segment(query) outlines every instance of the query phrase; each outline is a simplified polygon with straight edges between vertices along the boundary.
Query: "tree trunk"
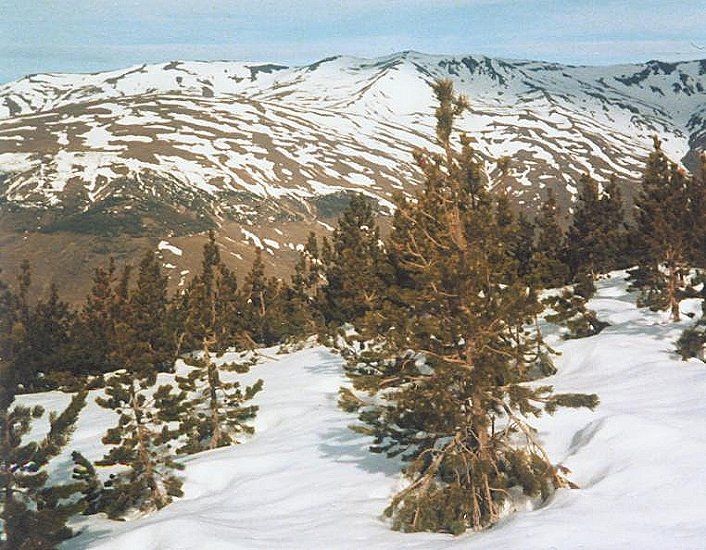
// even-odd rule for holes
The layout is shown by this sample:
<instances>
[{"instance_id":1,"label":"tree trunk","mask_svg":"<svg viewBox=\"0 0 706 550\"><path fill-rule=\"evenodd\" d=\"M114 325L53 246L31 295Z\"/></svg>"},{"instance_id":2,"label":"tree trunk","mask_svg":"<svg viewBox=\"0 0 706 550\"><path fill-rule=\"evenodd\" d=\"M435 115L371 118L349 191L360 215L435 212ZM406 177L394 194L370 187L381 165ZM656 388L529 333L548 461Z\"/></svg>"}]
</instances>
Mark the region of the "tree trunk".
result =
<instances>
[{"instance_id":1,"label":"tree trunk","mask_svg":"<svg viewBox=\"0 0 706 550\"><path fill-rule=\"evenodd\" d=\"M210 355L209 346L215 339L204 338L203 345L204 359L207 365L207 376L209 387L209 391L211 418L211 431L212 435L209 445L209 449L214 449L218 447L222 436L221 431L221 427L218 410L219 406L217 392L220 385L219 373L217 367L211 360Z\"/></svg>"},{"instance_id":2,"label":"tree trunk","mask_svg":"<svg viewBox=\"0 0 706 550\"><path fill-rule=\"evenodd\" d=\"M143 416L143 412L137 400L138 393L135 385L137 381L133 381L133 385L131 389L131 405L135 417L136 425L137 447L138 458L142 464L147 481L150 488L152 499L157 509L164 507L167 503L167 498L154 470L154 465L149 455L147 448L147 441L149 435L142 421Z\"/></svg>"},{"instance_id":3,"label":"tree trunk","mask_svg":"<svg viewBox=\"0 0 706 550\"><path fill-rule=\"evenodd\" d=\"M667 279L668 303L671 314L672 321L676 322L680 320L679 303L677 299L677 292L679 272L676 260L671 252L668 256L667 263L668 270Z\"/></svg>"}]
</instances>

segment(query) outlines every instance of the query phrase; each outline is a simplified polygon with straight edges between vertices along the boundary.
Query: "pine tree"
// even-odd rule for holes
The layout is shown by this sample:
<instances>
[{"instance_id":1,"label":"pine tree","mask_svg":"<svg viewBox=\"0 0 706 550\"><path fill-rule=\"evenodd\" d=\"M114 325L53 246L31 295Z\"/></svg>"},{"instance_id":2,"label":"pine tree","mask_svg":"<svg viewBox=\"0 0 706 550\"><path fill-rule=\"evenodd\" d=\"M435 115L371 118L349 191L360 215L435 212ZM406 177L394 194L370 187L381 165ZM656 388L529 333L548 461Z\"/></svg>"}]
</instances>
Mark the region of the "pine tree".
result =
<instances>
[{"instance_id":1,"label":"pine tree","mask_svg":"<svg viewBox=\"0 0 706 550\"><path fill-rule=\"evenodd\" d=\"M71 366L66 359L65 352L70 340L70 328L74 320L74 315L67 303L60 299L56 285L52 283L48 298L39 300L32 312L28 333L28 338L32 351L33 371L40 372L45 376L43 383L37 386L48 388L63 385L70 381L67 371L71 370Z\"/></svg>"},{"instance_id":2,"label":"pine tree","mask_svg":"<svg viewBox=\"0 0 706 550\"><path fill-rule=\"evenodd\" d=\"M599 273L603 273L614 269L619 265L621 246L625 239L624 230L624 216L621 196L616 183L612 181L607 184L602 194L600 191L597 182L587 174L581 177L580 188L571 225L568 232L567 241L568 254L572 277L576 277L581 272L586 272L594 278Z\"/></svg>"},{"instance_id":3,"label":"pine tree","mask_svg":"<svg viewBox=\"0 0 706 550\"><path fill-rule=\"evenodd\" d=\"M662 150L660 141L655 136L653 152L649 156L643 176L641 193L636 200L637 220L636 234L643 245L640 251L639 270L635 272L636 282L642 289L640 304L670 311L672 320L679 321L679 293L688 267L689 245L693 231L693 204L690 200L695 180L669 160Z\"/></svg>"},{"instance_id":4,"label":"pine tree","mask_svg":"<svg viewBox=\"0 0 706 550\"><path fill-rule=\"evenodd\" d=\"M694 326L686 329L682 333L676 343L677 352L683 360L695 357L700 359L706 362L706 322L700 322Z\"/></svg>"},{"instance_id":5,"label":"pine tree","mask_svg":"<svg viewBox=\"0 0 706 550\"><path fill-rule=\"evenodd\" d=\"M329 255L325 259L325 274L326 284L323 289L323 309L326 320L339 324L351 321L379 308L382 299L383 289L384 254L380 244L380 235L370 200L356 193L342 214L335 229Z\"/></svg>"},{"instance_id":6,"label":"pine tree","mask_svg":"<svg viewBox=\"0 0 706 550\"><path fill-rule=\"evenodd\" d=\"M166 325L168 304L167 291L168 278L162 274L159 258L153 251L147 249L140 263L134 292L127 294L126 300L129 304L131 330L140 335L140 339L144 342L149 349L151 363L160 370L164 370L174 362L174 356L173 341L169 338ZM118 296L127 293L127 288L118 292ZM128 284L126 280L120 287Z\"/></svg>"},{"instance_id":7,"label":"pine tree","mask_svg":"<svg viewBox=\"0 0 706 550\"><path fill-rule=\"evenodd\" d=\"M31 312L29 304L29 291L31 284L31 272L28 260L24 260L21 264L19 273L17 277L17 293L12 293L6 287L2 288L4 301L2 314L4 318L2 335L4 341L2 358L7 358L5 368L12 370L11 379L18 389L25 391L36 385L37 379L36 365L32 360L32 352L29 333L31 321Z\"/></svg>"},{"instance_id":8,"label":"pine tree","mask_svg":"<svg viewBox=\"0 0 706 550\"><path fill-rule=\"evenodd\" d=\"M66 363L70 365L73 373L79 375L94 374L111 372L119 367L110 359L114 356L116 324L122 317L131 267L126 266L117 280L115 260L111 257L107 267L100 266L95 269L92 284L84 304L72 324L70 331L70 341L65 351Z\"/></svg>"},{"instance_id":9,"label":"pine tree","mask_svg":"<svg viewBox=\"0 0 706 550\"><path fill-rule=\"evenodd\" d=\"M546 315L545 319L550 322L566 327L567 331L564 335L565 338L581 338L596 335L610 324L599 320L595 312L586 307L586 299L572 290L566 289L560 295L550 297L544 300L544 303L554 311Z\"/></svg>"},{"instance_id":10,"label":"pine tree","mask_svg":"<svg viewBox=\"0 0 706 550\"><path fill-rule=\"evenodd\" d=\"M222 263L214 232L209 232L209 239L204 248L201 274L194 279L190 285L185 324L185 330L192 343L198 339L203 352L199 358L185 360L193 369L185 376L177 376L176 380L181 392L181 402L178 410L180 446L177 452L190 454L236 443L239 432L252 433L252 428L246 423L257 413L257 406L244 406L262 387L261 379L243 391L238 382L223 382L218 366L212 361L211 353L214 348L222 349L235 343L242 343L245 326L245 314L242 310L243 298L238 294L236 278ZM264 265L258 254L253 271L246 282L247 286L264 305L268 294L267 283L264 279ZM247 371L249 366L231 364L221 368L243 373ZM264 321L258 317L258 325L255 331L258 335ZM259 308L260 301L253 307Z\"/></svg>"},{"instance_id":11,"label":"pine tree","mask_svg":"<svg viewBox=\"0 0 706 550\"><path fill-rule=\"evenodd\" d=\"M560 226L558 208L553 190L549 189L545 200L535 221L537 232L537 237L532 258L532 273L539 284L545 288L550 288L562 286L568 282L569 276L569 269L564 260L566 248L564 234Z\"/></svg>"},{"instance_id":12,"label":"pine tree","mask_svg":"<svg viewBox=\"0 0 706 550\"><path fill-rule=\"evenodd\" d=\"M606 255L605 260L607 265L602 269L620 269L631 265L626 244L628 240L628 226L624 199L616 178L612 176L604 187L601 197L601 216L603 221Z\"/></svg>"},{"instance_id":13,"label":"pine tree","mask_svg":"<svg viewBox=\"0 0 706 550\"><path fill-rule=\"evenodd\" d=\"M135 364L128 364L126 370L109 377L105 390L106 397L95 399L100 406L116 411L119 415L119 423L108 431L101 441L106 445L112 446L103 458L95 464L102 466L122 465L129 469L105 484L111 489L103 507L110 517L120 517L132 509L148 512L164 507L175 497L181 496L181 480L175 473L184 467L175 461L174 451L169 443L178 437L178 431L169 429L169 423L179 421L182 410L184 395L175 395L170 385L162 385L152 394L148 391L153 385L154 379L142 377L137 373Z\"/></svg>"},{"instance_id":14,"label":"pine tree","mask_svg":"<svg viewBox=\"0 0 706 550\"><path fill-rule=\"evenodd\" d=\"M524 212L520 212L517 218L516 223L515 235L510 244L510 254L517 264L518 275L525 278L529 276L532 272L532 258L534 253L535 227L533 223Z\"/></svg>"},{"instance_id":15,"label":"pine tree","mask_svg":"<svg viewBox=\"0 0 706 550\"><path fill-rule=\"evenodd\" d=\"M300 252L291 280L291 284L285 291L285 316L293 320L292 326L300 327L293 336L302 336L318 332L324 321L321 311L322 307L320 288L324 282L323 263L319 249L318 241L314 233L310 232L306 243Z\"/></svg>"},{"instance_id":16,"label":"pine tree","mask_svg":"<svg viewBox=\"0 0 706 550\"><path fill-rule=\"evenodd\" d=\"M306 243L300 253L292 280L293 289L299 293L302 300L316 303L319 297L319 289L322 284L324 276L322 271L323 265L318 243L316 236L313 232L309 232Z\"/></svg>"},{"instance_id":17,"label":"pine tree","mask_svg":"<svg viewBox=\"0 0 706 550\"><path fill-rule=\"evenodd\" d=\"M295 307L303 305L292 288L287 287L282 281L273 277L267 279L261 249L256 248L256 255L251 268L244 281L242 290L243 320L245 331L252 343L269 346L281 342L291 336L302 336L306 331L310 319L309 315L291 315Z\"/></svg>"},{"instance_id":18,"label":"pine tree","mask_svg":"<svg viewBox=\"0 0 706 550\"><path fill-rule=\"evenodd\" d=\"M255 430L247 423L256 416L258 406L245 404L262 389L263 381L259 380L254 384L242 390L239 382L224 382L221 378L220 370L232 371L241 374L248 372L250 366L245 363L233 363L224 365L219 368L212 360L209 346L216 340L205 338L202 357L188 361L192 369L187 376L178 376L176 380L181 390L190 396L185 405L185 411L181 416L179 432L186 438L184 444L179 448L179 452L191 454L205 450L235 444L240 433L251 434Z\"/></svg>"},{"instance_id":19,"label":"pine tree","mask_svg":"<svg viewBox=\"0 0 706 550\"><path fill-rule=\"evenodd\" d=\"M267 280L265 276L265 267L262 258L262 249L256 248L253 263L250 270L245 278L243 287L244 301L244 312L245 324L248 328L248 332L253 342L260 344L268 342L268 332L267 321L268 309L270 305Z\"/></svg>"},{"instance_id":20,"label":"pine tree","mask_svg":"<svg viewBox=\"0 0 706 550\"><path fill-rule=\"evenodd\" d=\"M10 294L11 298L8 304L12 312L12 319L15 341L15 368L19 370L18 377L21 391L37 391L55 388L67 381L65 370L71 369L71 364L67 359L65 351L70 341L70 328L73 322L73 314L68 305L60 299L55 284L51 285L49 295L45 298L35 296L32 291L31 265L25 260L21 265L17 281L17 295Z\"/></svg>"},{"instance_id":21,"label":"pine tree","mask_svg":"<svg viewBox=\"0 0 706 550\"><path fill-rule=\"evenodd\" d=\"M560 468L552 464L525 418L564 406L596 406L597 396L553 393L551 386L528 387L524 357L536 343L513 330L527 326L541 309L534 291L517 274L517 266L511 256L497 216L497 205L487 190L487 179L468 139L462 137L462 152L454 152L450 139L454 119L468 103L454 95L451 81L440 81L434 88L440 105L437 111L437 134L445 155L416 154L425 177L423 188L413 201L400 201L387 247L398 277L394 297L400 307L383 308L381 315L392 315L383 334L350 362L349 371L355 390L342 390L342 407L360 412L361 430L374 436L373 451L401 457L407 464L403 472L409 484L393 498L386 512L393 518L393 527L405 531L443 531L458 534L467 528L480 529L498 522L511 489L519 486L527 495L547 497L554 488L568 485Z\"/></svg>"},{"instance_id":22,"label":"pine tree","mask_svg":"<svg viewBox=\"0 0 706 550\"><path fill-rule=\"evenodd\" d=\"M702 315L693 326L686 328L682 333L676 343L676 351L684 361L694 356L706 362L706 273L700 272L695 279L694 283L702 283L701 290L699 294L702 299Z\"/></svg>"},{"instance_id":23,"label":"pine tree","mask_svg":"<svg viewBox=\"0 0 706 550\"><path fill-rule=\"evenodd\" d=\"M169 384L155 388L157 373L164 356L161 347L162 333L150 324L154 319L161 319L164 312L162 278L152 258L145 256L135 289L129 293L121 320L115 324L115 340L110 360L121 368L106 381L105 396L95 399L100 406L113 410L119 415L118 425L108 430L102 441L111 448L97 465L125 465L129 470L118 475L107 484L110 491L104 502L105 511L112 517L119 517L132 508L145 512L165 507L176 496L181 496L181 481L174 471L184 468L175 459L175 453L170 443L179 436L178 431L169 426L179 421L184 410L185 395L181 392L175 392ZM151 307L159 308L162 312L147 312Z\"/></svg>"}]
</instances>

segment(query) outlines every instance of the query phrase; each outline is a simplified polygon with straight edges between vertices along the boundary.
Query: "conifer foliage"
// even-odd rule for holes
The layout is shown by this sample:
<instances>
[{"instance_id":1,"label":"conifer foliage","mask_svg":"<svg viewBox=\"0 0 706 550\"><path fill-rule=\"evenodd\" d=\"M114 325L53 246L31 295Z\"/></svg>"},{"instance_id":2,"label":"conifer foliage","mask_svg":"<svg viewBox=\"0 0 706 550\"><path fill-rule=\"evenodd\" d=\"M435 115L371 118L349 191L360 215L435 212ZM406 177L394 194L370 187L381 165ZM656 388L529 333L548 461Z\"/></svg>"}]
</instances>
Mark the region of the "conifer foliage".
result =
<instances>
[{"instance_id":1,"label":"conifer foliage","mask_svg":"<svg viewBox=\"0 0 706 550\"><path fill-rule=\"evenodd\" d=\"M626 231L622 197L616 182L612 180L606 184L601 192L597 183L593 178L586 174L581 178L579 194L574 209L574 213L567 237L567 247L572 278L581 272L588 273L593 278L600 273L605 273L621 266Z\"/></svg>"},{"instance_id":2,"label":"conifer foliage","mask_svg":"<svg viewBox=\"0 0 706 550\"><path fill-rule=\"evenodd\" d=\"M351 322L380 307L383 295L384 255L381 245L380 234L370 200L360 194L355 194L341 216L335 229L330 247L326 247L328 251L324 258L326 283L323 292L323 309L327 320L340 323Z\"/></svg>"},{"instance_id":3,"label":"conifer foliage","mask_svg":"<svg viewBox=\"0 0 706 550\"><path fill-rule=\"evenodd\" d=\"M213 362L211 355L214 346L234 342L244 329L241 309L247 302L239 295L234 275L222 263L218 246L215 240L215 234L211 232L203 251L202 273L192 282L188 304L189 308L186 323L187 333L192 340L199 339L202 350L200 357L185 359L192 368L186 376L177 376L176 381L181 391L181 407L179 413L179 426L180 446L177 452L190 454L235 443L239 433L252 433L252 428L246 423L256 415L257 407L244 405L263 387L261 380L243 390L238 382L223 382L218 366ZM246 285L264 304L266 285L261 257L258 255ZM249 370L248 364L231 364L222 368L244 373ZM247 306L261 309L251 301ZM262 320L258 317L260 328Z\"/></svg>"},{"instance_id":4,"label":"conifer foliage","mask_svg":"<svg viewBox=\"0 0 706 550\"><path fill-rule=\"evenodd\" d=\"M228 364L218 367L212 359L209 346L214 341L205 338L202 356L189 361L193 369L185 376L176 377L179 388L189 396L185 404L185 411L181 416L179 434L185 437L185 441L177 452L192 454L204 450L226 446L237 443L239 434L252 434L255 430L247 423L255 417L258 410L257 405L245 405L264 387L261 379L243 389L239 382L226 382L222 380L220 369L243 374L249 370L249 364L245 362Z\"/></svg>"},{"instance_id":5,"label":"conifer foliage","mask_svg":"<svg viewBox=\"0 0 706 550\"><path fill-rule=\"evenodd\" d=\"M706 188L703 181L690 175L668 159L661 147L661 142L655 136L653 152L649 156L643 176L641 193L636 201L636 213L637 221L635 242L641 243L638 269L633 272L635 284L642 292L640 303L651 308L669 310L673 321L680 320L679 302L689 268L697 266L703 259L703 243L695 240L706 220Z\"/></svg>"},{"instance_id":6,"label":"conifer foliage","mask_svg":"<svg viewBox=\"0 0 706 550\"><path fill-rule=\"evenodd\" d=\"M147 330L143 323L166 314L163 299L166 281L161 275L153 253L148 252L141 264L137 282L125 301L125 307L116 331L116 345L113 359L121 368L106 381L105 396L95 399L100 406L113 410L119 415L117 425L106 433L102 443L112 446L98 465L124 465L129 469L115 477L110 484L112 498L106 505L106 510L110 516L119 516L133 508L146 511L162 508L170 502L172 497L181 495L181 481L175 471L184 468L175 461L170 442L178 436L178 431L172 428L170 423L178 422L184 396L180 393L175 393L169 384L154 388L160 362L164 359L162 345L165 341L160 331Z\"/></svg>"},{"instance_id":7,"label":"conifer foliage","mask_svg":"<svg viewBox=\"0 0 706 550\"><path fill-rule=\"evenodd\" d=\"M537 231L536 240L531 261L532 267L532 273L538 284L545 288L552 288L564 285L569 282L569 268L564 259L566 251L566 242L564 233L561 228L558 205L553 190L549 189L535 221Z\"/></svg>"},{"instance_id":8,"label":"conifer foliage","mask_svg":"<svg viewBox=\"0 0 706 550\"><path fill-rule=\"evenodd\" d=\"M51 549L74 534L66 524L69 518L81 510L82 504L71 497L80 490L79 484L47 485L48 476L44 468L50 460L59 454L69 440L79 413L85 404L86 392L77 393L63 412L50 415L50 430L42 441L28 441L24 439L31 429L32 421L45 414L41 407L12 406L16 388L16 384L10 365L3 360L8 356L3 355L0 376L0 500L3 528L0 548L25 550Z\"/></svg>"},{"instance_id":9,"label":"conifer foliage","mask_svg":"<svg viewBox=\"0 0 706 550\"><path fill-rule=\"evenodd\" d=\"M466 138L461 136L461 151L456 153L451 141L453 121L468 103L454 94L451 81L439 81L434 88L439 104L437 111L437 133L444 155L421 152L416 157L426 179L415 201L400 201L387 245L398 281L389 304L381 309L383 331L380 338L351 360L349 371L355 390L342 390L341 405L350 410L358 410L362 430L374 436L373 451L403 458L408 486L394 496L386 513L392 517L394 528L406 531L439 531L459 533L468 528L482 529L500 520L512 488L518 487L528 496L546 498L555 488L569 485L560 468L551 463L526 418L564 406L596 406L596 395L554 394L550 386L526 386L528 368L524 359L536 342L524 329L542 309L533 290L520 278L497 213L497 204L487 189L483 168Z\"/></svg>"},{"instance_id":10,"label":"conifer foliage","mask_svg":"<svg viewBox=\"0 0 706 550\"><path fill-rule=\"evenodd\" d=\"M564 326L568 331L564 334L565 338L581 338L596 335L610 324L598 319L596 313L586 307L586 300L580 295L573 290L566 289L562 291L560 295L549 298L543 302L554 311L544 316L547 321Z\"/></svg>"}]
</instances>

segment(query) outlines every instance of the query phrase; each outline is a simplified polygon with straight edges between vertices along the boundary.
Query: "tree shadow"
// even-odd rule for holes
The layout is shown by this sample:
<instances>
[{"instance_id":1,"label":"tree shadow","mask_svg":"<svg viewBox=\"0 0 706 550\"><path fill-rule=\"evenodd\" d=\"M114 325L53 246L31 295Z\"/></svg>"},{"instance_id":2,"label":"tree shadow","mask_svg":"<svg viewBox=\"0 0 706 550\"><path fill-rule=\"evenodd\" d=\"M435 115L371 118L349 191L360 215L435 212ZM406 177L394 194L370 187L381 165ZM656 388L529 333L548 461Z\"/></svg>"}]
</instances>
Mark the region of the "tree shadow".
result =
<instances>
[{"instance_id":1,"label":"tree shadow","mask_svg":"<svg viewBox=\"0 0 706 550\"><path fill-rule=\"evenodd\" d=\"M106 542L111 532L109 529L101 529L85 528L79 531L74 537L65 541L60 547L63 550L86 550L98 542Z\"/></svg>"},{"instance_id":2,"label":"tree shadow","mask_svg":"<svg viewBox=\"0 0 706 550\"><path fill-rule=\"evenodd\" d=\"M403 464L399 458L389 458L384 454L370 452L372 438L354 431L349 427L359 421L354 413L347 413L339 409L338 414L325 423L325 431L318 436L320 441L318 448L322 456L335 462L340 463L353 464L360 469L370 474L382 474L391 477L398 474ZM342 386L345 382L343 374L343 366L344 359L327 350L319 350L316 355L321 359L306 367L308 371L318 374L339 374Z\"/></svg>"},{"instance_id":3,"label":"tree shadow","mask_svg":"<svg viewBox=\"0 0 706 550\"><path fill-rule=\"evenodd\" d=\"M397 476L404 465L398 457L390 458L381 453L370 452L371 438L357 433L350 429L347 425L343 426L339 424L332 426L320 436L319 450L322 456L335 462L340 463L353 464L360 469L370 474L382 474L389 477ZM356 420L352 415L351 424Z\"/></svg>"}]
</instances>

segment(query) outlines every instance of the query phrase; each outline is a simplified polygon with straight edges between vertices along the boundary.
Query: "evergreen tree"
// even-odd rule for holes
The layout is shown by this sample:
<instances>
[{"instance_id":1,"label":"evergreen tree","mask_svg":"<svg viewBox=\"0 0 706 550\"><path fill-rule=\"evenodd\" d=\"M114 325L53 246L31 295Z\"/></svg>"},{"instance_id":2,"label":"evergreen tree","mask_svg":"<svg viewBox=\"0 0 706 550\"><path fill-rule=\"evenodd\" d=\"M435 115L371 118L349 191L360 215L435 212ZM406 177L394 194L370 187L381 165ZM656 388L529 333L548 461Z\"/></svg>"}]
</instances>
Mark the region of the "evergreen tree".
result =
<instances>
[{"instance_id":1,"label":"evergreen tree","mask_svg":"<svg viewBox=\"0 0 706 550\"><path fill-rule=\"evenodd\" d=\"M274 277L266 278L261 249L257 248L255 257L251 269L245 278L242 291L243 319L245 330L253 344L257 344L270 346L280 342L292 336L303 336L311 323L311 316L295 309L304 305L296 291Z\"/></svg>"},{"instance_id":2,"label":"evergreen tree","mask_svg":"<svg viewBox=\"0 0 706 550\"><path fill-rule=\"evenodd\" d=\"M95 399L100 406L116 411L119 416L118 425L108 430L102 441L111 448L97 465L125 465L129 470L118 475L109 483L110 493L104 504L106 512L112 517L118 517L134 507L142 511L150 511L164 507L176 496L181 496L181 481L174 471L184 467L174 460L174 452L170 443L179 436L178 430L170 428L171 423L178 422L184 410L184 393L174 391L170 385L155 386L159 363L164 357L160 348L161 335L149 326L151 315L145 309L154 306L161 308L162 291L158 288L162 279L151 258L145 257L135 289L129 294L122 318L115 326L115 338L111 361L122 367L108 379L105 390L106 396ZM161 318L161 313L153 312L156 318Z\"/></svg>"},{"instance_id":3,"label":"evergreen tree","mask_svg":"<svg viewBox=\"0 0 706 550\"><path fill-rule=\"evenodd\" d=\"M246 423L257 413L257 406L244 406L262 387L261 380L242 391L238 382L223 382L217 365L211 360L211 352L214 346L224 347L236 342L236 335L242 340L244 327L248 326L259 337L264 337L262 333L265 322L260 316L256 317L257 324L254 329L245 323L245 314L242 310L243 298L238 295L236 278L222 263L214 232L210 232L208 241L204 247L202 271L190 286L189 311L186 322L187 330L192 339L199 338L202 351L200 358L187 360L192 369L186 376L177 376L176 380L184 398L180 411L179 437L183 436L178 452L190 454L235 443L240 432L251 433L253 429ZM253 269L246 281L246 287L254 296L256 303L252 307L266 311L267 283L264 279L264 265L258 253ZM234 364L223 367L240 372L247 372L248 366Z\"/></svg>"},{"instance_id":4,"label":"evergreen tree","mask_svg":"<svg viewBox=\"0 0 706 550\"><path fill-rule=\"evenodd\" d=\"M700 157L700 168L696 175L690 179L687 191L687 197L689 206L684 224L691 229L687 234L687 261L690 266L694 266L702 269L706 269L706 234L706 153L702 153Z\"/></svg>"},{"instance_id":5,"label":"evergreen tree","mask_svg":"<svg viewBox=\"0 0 706 550\"><path fill-rule=\"evenodd\" d=\"M694 282L702 284L700 295L702 299L702 315L693 326L686 328L682 333L676 343L676 351L684 361L694 356L706 362L706 274L700 272Z\"/></svg>"},{"instance_id":6,"label":"evergreen tree","mask_svg":"<svg viewBox=\"0 0 706 550\"><path fill-rule=\"evenodd\" d=\"M363 317L367 312L376 311L380 306L383 292L384 253L380 244L380 236L370 200L361 195L357 194L352 197L348 206L342 214L334 231L332 243L325 261L325 274L326 284L323 290L323 309L326 320L341 324Z\"/></svg>"},{"instance_id":7,"label":"evergreen tree","mask_svg":"<svg viewBox=\"0 0 706 550\"><path fill-rule=\"evenodd\" d=\"M192 280L188 293L185 333L189 341L185 348L189 350L200 349L204 339L209 337L217 330L214 325L216 304L217 304L218 277L221 264L220 251L215 239L215 233L211 230L209 234L209 239L203 248L202 268L200 274Z\"/></svg>"},{"instance_id":8,"label":"evergreen tree","mask_svg":"<svg viewBox=\"0 0 706 550\"><path fill-rule=\"evenodd\" d=\"M245 278L244 285L244 314L246 326L253 342L261 344L268 342L268 308L271 306L268 282L265 276L265 267L262 258L262 250L256 247L254 260L250 270Z\"/></svg>"},{"instance_id":9,"label":"evergreen tree","mask_svg":"<svg viewBox=\"0 0 706 550\"><path fill-rule=\"evenodd\" d=\"M669 309L673 320L679 320L679 293L688 268L689 246L692 240L694 216L699 217L693 207L692 197L695 180L669 160L662 150L660 140L655 137L653 151L648 158L642 181L642 190L636 200L637 220L636 232L641 242L639 269L634 273L636 286L640 286L642 290L640 304L659 309Z\"/></svg>"},{"instance_id":10,"label":"evergreen tree","mask_svg":"<svg viewBox=\"0 0 706 550\"><path fill-rule=\"evenodd\" d=\"M624 231L624 215L621 196L616 183L612 181L607 184L603 193L600 192L597 182L587 174L581 177L580 190L575 207L572 223L568 231L567 244L570 268L573 277L584 271L594 278L599 273L603 273L616 268L620 263L621 248L625 238Z\"/></svg>"},{"instance_id":11,"label":"evergreen tree","mask_svg":"<svg viewBox=\"0 0 706 550\"><path fill-rule=\"evenodd\" d=\"M524 212L520 212L517 218L516 223L515 235L510 244L510 253L517 265L518 275L525 278L529 276L532 272L532 258L534 254L535 228L533 223Z\"/></svg>"},{"instance_id":12,"label":"evergreen tree","mask_svg":"<svg viewBox=\"0 0 706 550\"><path fill-rule=\"evenodd\" d=\"M92 284L83 306L76 317L70 332L70 342L65 352L73 374L82 375L111 372L119 367L110 359L114 356L116 330L116 323L122 316L130 271L129 265L124 268L119 281L116 277L116 265L112 257L106 267L100 266L95 269Z\"/></svg>"},{"instance_id":13,"label":"evergreen tree","mask_svg":"<svg viewBox=\"0 0 706 550\"><path fill-rule=\"evenodd\" d=\"M567 331L564 335L565 338L581 338L591 336L599 333L610 324L600 320L594 312L586 307L586 299L572 290L566 289L560 295L550 297L544 300L545 304L554 310L553 313L548 314L544 317L548 321L566 327Z\"/></svg>"},{"instance_id":14,"label":"evergreen tree","mask_svg":"<svg viewBox=\"0 0 706 550\"><path fill-rule=\"evenodd\" d=\"M55 548L60 542L71 537L73 533L66 524L70 517L81 511L81 504L70 500L79 488L74 484L48 485L48 475L44 468L51 459L59 454L69 440L79 413L85 404L86 393L82 392L75 395L66 409L60 414L50 416L50 430L42 441L26 441L25 437L30 431L33 420L42 416L44 412L40 406L32 408L12 404L17 386L12 369L8 369L8 356L3 356L0 377L0 518L3 524L2 538L0 548L27 550Z\"/></svg>"},{"instance_id":15,"label":"evergreen tree","mask_svg":"<svg viewBox=\"0 0 706 550\"><path fill-rule=\"evenodd\" d=\"M706 322L702 321L693 326L684 330L677 341L676 346L677 352L684 361L692 357L696 357L706 362Z\"/></svg>"},{"instance_id":16,"label":"evergreen tree","mask_svg":"<svg viewBox=\"0 0 706 550\"><path fill-rule=\"evenodd\" d=\"M10 294L11 298L8 304L12 313L12 323L14 327L16 367L21 391L36 391L53 388L65 382L67 377L63 371L70 369L71 365L66 356L66 350L70 342L70 328L73 322L73 314L68 305L60 299L55 284L51 285L49 295L45 298L38 298L32 295L31 267L25 259L21 265L17 281L18 292L14 295Z\"/></svg>"},{"instance_id":17,"label":"evergreen tree","mask_svg":"<svg viewBox=\"0 0 706 550\"><path fill-rule=\"evenodd\" d=\"M251 434L254 430L247 422L256 416L258 407L254 405L246 405L262 388L263 383L260 379L254 384L242 390L239 382L224 382L221 378L220 369L212 360L209 347L214 341L207 338L204 342L203 352L200 358L189 361L192 369L187 376L177 377L179 388L190 396L185 405L185 412L181 416L179 434L185 436L185 442L178 452L192 454L204 450L231 445L238 442L237 438L241 433ZM249 371L249 365L242 363L231 363L220 367L224 370L233 371L241 374Z\"/></svg>"},{"instance_id":18,"label":"evergreen tree","mask_svg":"<svg viewBox=\"0 0 706 550\"><path fill-rule=\"evenodd\" d=\"M559 222L559 214L555 195L552 189L548 189L546 198L535 221L537 232L537 237L532 258L532 273L539 284L545 288L550 288L562 286L568 282L569 276L569 269L564 260L566 248L564 235Z\"/></svg>"},{"instance_id":19,"label":"evergreen tree","mask_svg":"<svg viewBox=\"0 0 706 550\"><path fill-rule=\"evenodd\" d=\"M316 303L319 298L319 289L322 284L324 278L323 269L323 264L316 235L310 231L305 245L299 256L292 279L292 286L295 291L299 293L301 300L306 302L310 301Z\"/></svg>"},{"instance_id":20,"label":"evergreen tree","mask_svg":"<svg viewBox=\"0 0 706 550\"><path fill-rule=\"evenodd\" d=\"M129 305L131 330L140 335L141 340L149 350L151 363L158 369L163 370L173 363L174 357L173 341L168 336L166 326L168 301L167 294L167 277L162 274L159 258L153 251L147 249L140 263L134 291L128 294L128 289L122 290L117 295L125 293L130 297L125 298ZM127 280L120 287L127 286Z\"/></svg>"},{"instance_id":21,"label":"evergreen tree","mask_svg":"<svg viewBox=\"0 0 706 550\"><path fill-rule=\"evenodd\" d=\"M59 297L56 285L52 283L48 298L39 300L32 312L28 333L28 339L32 352L33 371L40 372L45 376L44 383L37 386L47 388L65 384L67 380L67 371L71 370L71 365L67 363L65 352L70 342L70 328L74 320L74 316L67 303L62 301Z\"/></svg>"},{"instance_id":22,"label":"evergreen tree","mask_svg":"<svg viewBox=\"0 0 706 550\"><path fill-rule=\"evenodd\" d=\"M528 375L524 358L537 343L514 330L528 325L541 309L535 293L517 274L517 266L509 253L493 197L488 193L481 163L464 137L460 154L454 151L450 139L453 120L466 106L466 101L454 95L451 81L440 81L434 88L440 105L437 111L437 135L446 155L420 153L416 156L425 176L423 188L414 200L399 203L388 244L399 287L393 294L400 307L383 307L380 315L392 315L382 336L351 361L349 369L355 390L342 390L342 407L360 412L361 430L374 435L373 451L399 456L407 463L404 472L409 484L394 497L386 512L393 517L393 527L406 531L441 531L459 533L468 528L481 529L497 522L512 488L520 488L526 495L547 497L555 487L568 485L560 468L552 464L525 418L564 406L596 406L597 396L553 393L551 386L526 386Z\"/></svg>"},{"instance_id":23,"label":"evergreen tree","mask_svg":"<svg viewBox=\"0 0 706 550\"><path fill-rule=\"evenodd\" d=\"M285 317L293 320L293 326L302 328L294 336L303 336L309 333L316 333L324 321L321 312L320 288L324 281L323 262L320 254L318 241L314 233L310 232L304 247L300 252L291 281L291 285L286 289L285 306Z\"/></svg>"}]
</instances>

